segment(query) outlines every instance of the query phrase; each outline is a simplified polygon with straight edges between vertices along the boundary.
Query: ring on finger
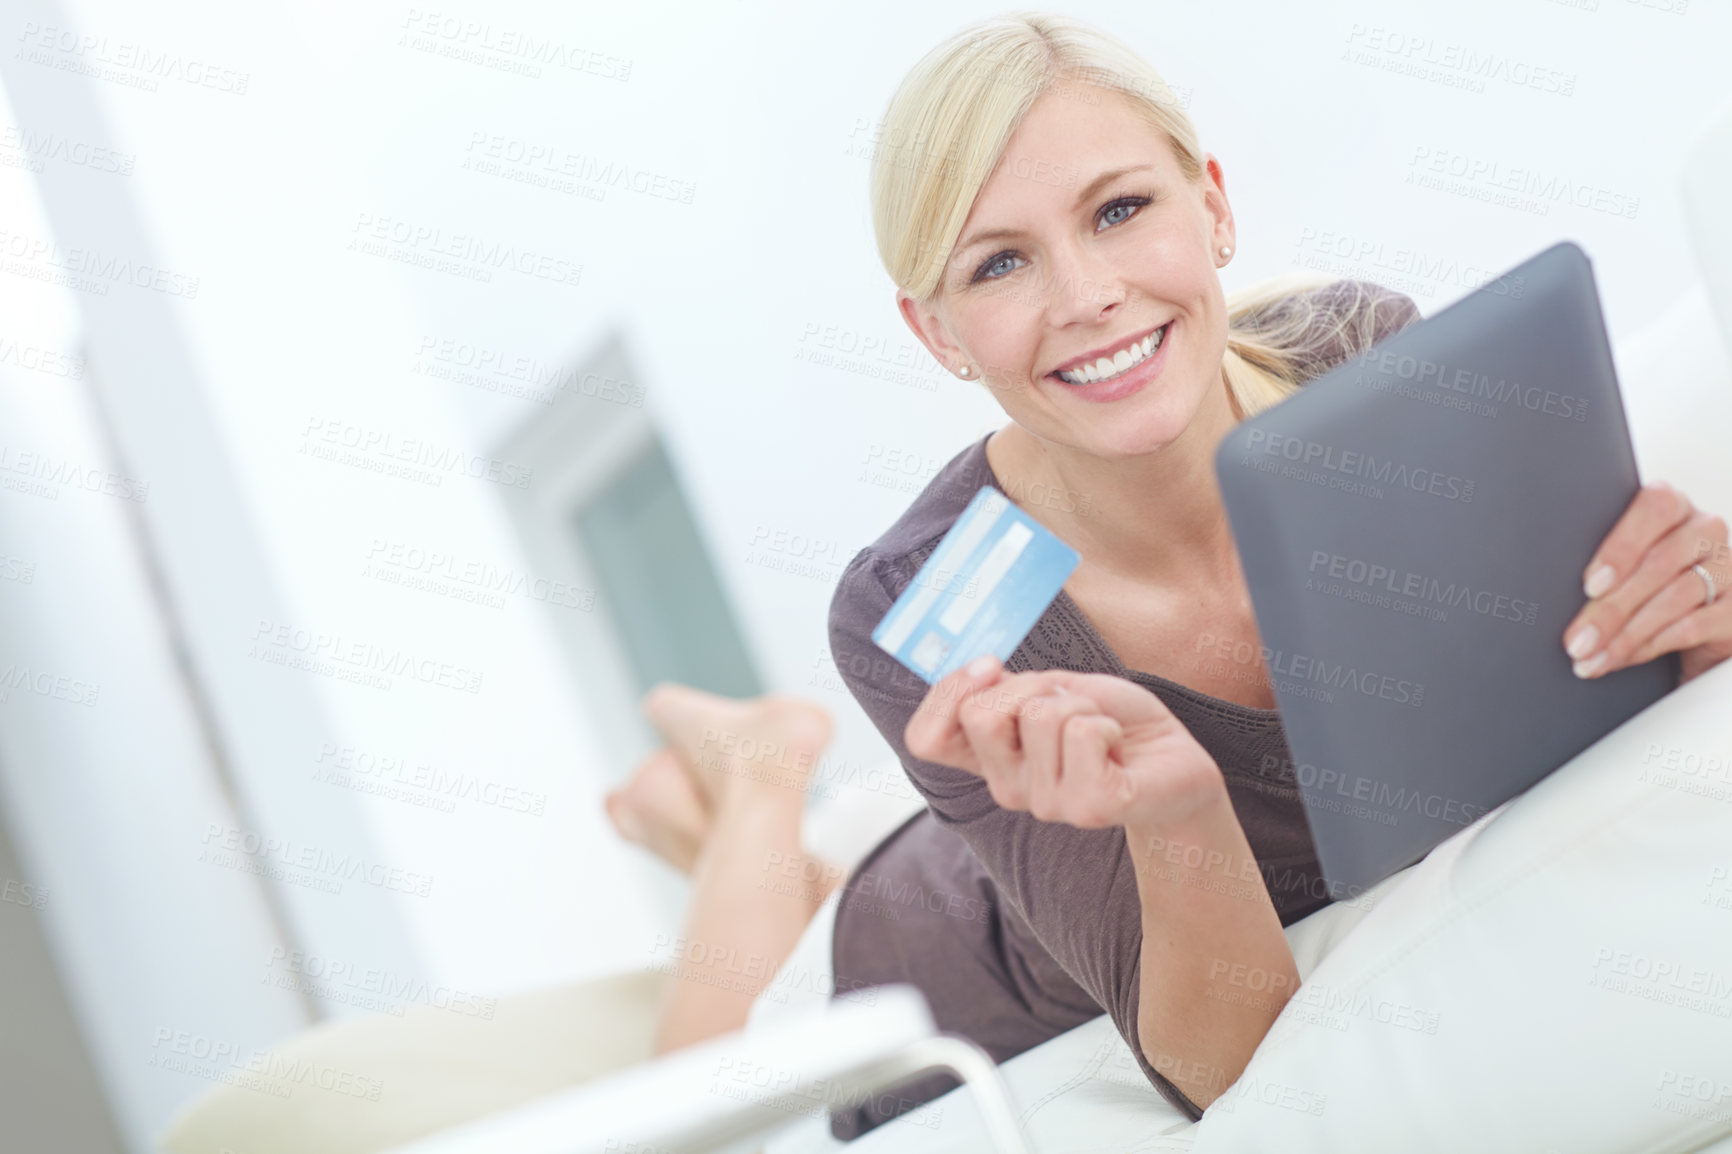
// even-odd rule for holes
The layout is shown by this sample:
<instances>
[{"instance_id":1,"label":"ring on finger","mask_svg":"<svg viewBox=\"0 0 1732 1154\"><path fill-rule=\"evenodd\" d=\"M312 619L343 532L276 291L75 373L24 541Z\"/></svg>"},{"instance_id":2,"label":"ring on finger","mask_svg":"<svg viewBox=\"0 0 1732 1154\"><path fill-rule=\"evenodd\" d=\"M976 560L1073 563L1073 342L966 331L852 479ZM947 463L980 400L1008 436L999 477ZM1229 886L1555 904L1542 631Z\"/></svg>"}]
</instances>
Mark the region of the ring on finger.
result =
<instances>
[{"instance_id":1,"label":"ring on finger","mask_svg":"<svg viewBox=\"0 0 1732 1154\"><path fill-rule=\"evenodd\" d=\"M1698 575L1705 584L1706 592L1704 607L1711 606L1716 599L1717 591L1715 580L1709 570L1703 564L1697 563L1691 566L1692 570Z\"/></svg>"}]
</instances>

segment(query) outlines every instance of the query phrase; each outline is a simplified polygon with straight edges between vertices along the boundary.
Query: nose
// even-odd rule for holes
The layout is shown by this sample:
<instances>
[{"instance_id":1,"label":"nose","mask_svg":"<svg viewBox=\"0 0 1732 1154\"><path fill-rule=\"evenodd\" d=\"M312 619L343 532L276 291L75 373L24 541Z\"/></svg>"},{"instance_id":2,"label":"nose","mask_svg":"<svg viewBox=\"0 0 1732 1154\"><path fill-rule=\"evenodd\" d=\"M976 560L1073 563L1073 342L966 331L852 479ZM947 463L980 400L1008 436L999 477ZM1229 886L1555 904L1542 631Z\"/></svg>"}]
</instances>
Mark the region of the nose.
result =
<instances>
[{"instance_id":1,"label":"nose","mask_svg":"<svg viewBox=\"0 0 1732 1154\"><path fill-rule=\"evenodd\" d=\"M1092 252L1085 245L1073 244L1055 252L1048 267L1049 283L1044 286L1048 319L1055 325L1093 322L1108 318L1125 303L1129 295L1127 286L1109 261Z\"/></svg>"}]
</instances>

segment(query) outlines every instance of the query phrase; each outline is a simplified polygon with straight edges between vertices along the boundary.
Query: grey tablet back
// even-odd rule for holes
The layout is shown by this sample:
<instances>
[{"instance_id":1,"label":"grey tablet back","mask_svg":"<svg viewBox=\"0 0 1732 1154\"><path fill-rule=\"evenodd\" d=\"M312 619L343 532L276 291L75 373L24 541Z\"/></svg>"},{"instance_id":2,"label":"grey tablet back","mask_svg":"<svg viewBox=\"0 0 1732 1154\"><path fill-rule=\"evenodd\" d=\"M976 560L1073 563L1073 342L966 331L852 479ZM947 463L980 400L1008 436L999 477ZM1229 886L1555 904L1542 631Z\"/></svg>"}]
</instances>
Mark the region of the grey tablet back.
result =
<instances>
[{"instance_id":1,"label":"grey tablet back","mask_svg":"<svg viewBox=\"0 0 1732 1154\"><path fill-rule=\"evenodd\" d=\"M1345 899L1422 857L1441 841L1528 787L1677 685L1676 654L1592 680L1576 679L1562 644L1563 629L1584 604L1583 568L1640 487L1591 267L1581 248L1565 241L1306 384L1298 393L1238 425L1220 444L1215 463L1306 811L1331 896Z\"/></svg>"}]
</instances>

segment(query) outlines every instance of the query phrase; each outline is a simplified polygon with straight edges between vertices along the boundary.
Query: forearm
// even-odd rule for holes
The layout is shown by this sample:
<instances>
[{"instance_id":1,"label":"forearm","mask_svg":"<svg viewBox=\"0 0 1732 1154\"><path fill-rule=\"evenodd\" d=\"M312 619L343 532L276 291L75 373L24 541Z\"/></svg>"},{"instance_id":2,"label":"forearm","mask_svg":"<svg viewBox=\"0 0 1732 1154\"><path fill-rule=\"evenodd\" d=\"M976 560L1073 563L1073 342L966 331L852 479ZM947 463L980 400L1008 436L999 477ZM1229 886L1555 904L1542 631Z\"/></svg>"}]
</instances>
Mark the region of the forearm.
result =
<instances>
[{"instance_id":1,"label":"forearm","mask_svg":"<svg viewBox=\"0 0 1732 1154\"><path fill-rule=\"evenodd\" d=\"M1223 783L1214 799L1181 823L1125 829L1136 869L1143 927L1137 1024L1141 1046L1148 1062L1200 1107L1206 1107L1238 1078L1299 981L1292 953L1250 847L1234 813Z\"/></svg>"}]
</instances>

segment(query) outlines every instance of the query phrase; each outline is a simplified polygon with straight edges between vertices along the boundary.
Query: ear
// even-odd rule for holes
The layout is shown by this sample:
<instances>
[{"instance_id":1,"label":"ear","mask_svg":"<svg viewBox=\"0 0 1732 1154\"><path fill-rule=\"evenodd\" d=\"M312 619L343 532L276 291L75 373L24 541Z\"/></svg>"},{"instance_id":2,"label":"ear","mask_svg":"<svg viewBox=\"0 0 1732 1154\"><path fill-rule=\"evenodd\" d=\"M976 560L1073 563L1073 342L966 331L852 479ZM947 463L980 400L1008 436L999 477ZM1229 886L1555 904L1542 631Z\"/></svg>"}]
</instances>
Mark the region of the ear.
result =
<instances>
[{"instance_id":1,"label":"ear","mask_svg":"<svg viewBox=\"0 0 1732 1154\"><path fill-rule=\"evenodd\" d=\"M905 291L898 289L895 297L898 311L910 329L946 371L954 371L956 364L968 362L968 356L952 339L943 320L933 309L909 296Z\"/></svg>"},{"instance_id":2,"label":"ear","mask_svg":"<svg viewBox=\"0 0 1732 1154\"><path fill-rule=\"evenodd\" d=\"M1201 183L1206 211L1210 214L1211 226L1211 254L1217 254L1222 246L1236 247L1234 218L1224 185L1224 176L1219 160L1211 153L1205 153L1206 160L1204 178Z\"/></svg>"}]
</instances>

